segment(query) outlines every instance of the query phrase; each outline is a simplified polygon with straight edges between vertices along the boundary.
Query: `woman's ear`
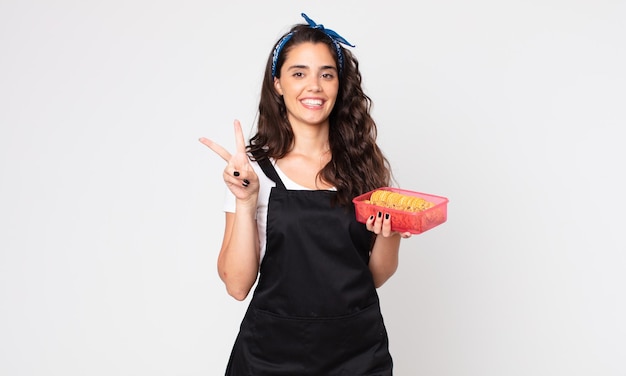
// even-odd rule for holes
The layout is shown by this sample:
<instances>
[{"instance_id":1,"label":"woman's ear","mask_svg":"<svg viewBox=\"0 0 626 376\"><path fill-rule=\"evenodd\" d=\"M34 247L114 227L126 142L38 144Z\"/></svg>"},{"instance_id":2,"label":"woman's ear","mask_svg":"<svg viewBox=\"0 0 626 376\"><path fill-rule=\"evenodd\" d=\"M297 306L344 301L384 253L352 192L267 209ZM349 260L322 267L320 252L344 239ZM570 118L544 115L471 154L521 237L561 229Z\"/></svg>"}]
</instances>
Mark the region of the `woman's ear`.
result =
<instances>
[{"instance_id":1,"label":"woman's ear","mask_svg":"<svg viewBox=\"0 0 626 376\"><path fill-rule=\"evenodd\" d=\"M275 77L274 80L274 87L276 92L281 96L283 95L282 89L280 84L280 80L279 79Z\"/></svg>"}]
</instances>

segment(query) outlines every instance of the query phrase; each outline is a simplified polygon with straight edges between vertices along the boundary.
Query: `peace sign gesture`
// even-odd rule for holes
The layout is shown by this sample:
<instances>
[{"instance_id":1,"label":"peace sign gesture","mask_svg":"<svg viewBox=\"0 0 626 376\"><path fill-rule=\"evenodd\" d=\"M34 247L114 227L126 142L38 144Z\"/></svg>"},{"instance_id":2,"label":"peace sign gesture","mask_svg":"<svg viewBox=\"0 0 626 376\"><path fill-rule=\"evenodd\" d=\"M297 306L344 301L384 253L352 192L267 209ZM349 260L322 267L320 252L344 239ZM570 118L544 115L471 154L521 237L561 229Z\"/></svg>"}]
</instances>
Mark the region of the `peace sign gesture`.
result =
<instances>
[{"instance_id":1,"label":"peace sign gesture","mask_svg":"<svg viewBox=\"0 0 626 376\"><path fill-rule=\"evenodd\" d=\"M218 144L211 140L203 137L198 140L202 143L207 146L227 162L226 168L224 169L223 176L225 183L237 199L245 201L254 200L253 204L256 205L256 199L259 188L258 178L249 161L246 151L245 142L240 122L235 119L234 124L236 147L235 153L231 155L227 150Z\"/></svg>"}]
</instances>

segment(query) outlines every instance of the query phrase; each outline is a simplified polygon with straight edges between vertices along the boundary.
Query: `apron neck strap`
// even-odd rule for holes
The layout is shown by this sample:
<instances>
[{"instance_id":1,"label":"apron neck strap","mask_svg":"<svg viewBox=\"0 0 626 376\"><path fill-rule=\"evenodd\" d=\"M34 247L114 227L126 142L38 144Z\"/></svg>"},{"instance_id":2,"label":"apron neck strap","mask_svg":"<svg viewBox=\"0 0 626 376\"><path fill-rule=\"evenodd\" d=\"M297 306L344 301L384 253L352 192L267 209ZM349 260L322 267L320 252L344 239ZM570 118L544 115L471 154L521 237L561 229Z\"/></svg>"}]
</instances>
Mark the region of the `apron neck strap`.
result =
<instances>
[{"instance_id":1,"label":"apron neck strap","mask_svg":"<svg viewBox=\"0 0 626 376\"><path fill-rule=\"evenodd\" d=\"M270 159L266 157L262 157L259 161L258 159L257 162L266 176L270 179L275 182L277 187L281 189L286 190L286 188L283 182L279 176L273 164ZM257 156L254 157L257 158Z\"/></svg>"}]
</instances>

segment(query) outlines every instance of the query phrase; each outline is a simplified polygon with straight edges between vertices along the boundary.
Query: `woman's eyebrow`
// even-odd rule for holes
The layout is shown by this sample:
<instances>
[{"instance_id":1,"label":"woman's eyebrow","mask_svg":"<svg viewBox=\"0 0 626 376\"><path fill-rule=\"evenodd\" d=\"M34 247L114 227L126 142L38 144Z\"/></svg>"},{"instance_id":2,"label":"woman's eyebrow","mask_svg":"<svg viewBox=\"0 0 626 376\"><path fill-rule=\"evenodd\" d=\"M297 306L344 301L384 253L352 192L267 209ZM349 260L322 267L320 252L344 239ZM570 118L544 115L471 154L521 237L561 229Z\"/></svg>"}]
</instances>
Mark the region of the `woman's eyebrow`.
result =
<instances>
[{"instance_id":1,"label":"woman's eyebrow","mask_svg":"<svg viewBox=\"0 0 626 376\"><path fill-rule=\"evenodd\" d=\"M295 64L295 65L290 66L287 68L288 70L295 69L310 69L310 67L306 65ZM332 65L324 65L320 67L319 70L337 70L336 66Z\"/></svg>"},{"instance_id":2,"label":"woman's eyebrow","mask_svg":"<svg viewBox=\"0 0 626 376\"><path fill-rule=\"evenodd\" d=\"M288 68L289 70L294 69L309 69L309 66L305 65L300 65L296 64L296 65L289 66Z\"/></svg>"}]
</instances>

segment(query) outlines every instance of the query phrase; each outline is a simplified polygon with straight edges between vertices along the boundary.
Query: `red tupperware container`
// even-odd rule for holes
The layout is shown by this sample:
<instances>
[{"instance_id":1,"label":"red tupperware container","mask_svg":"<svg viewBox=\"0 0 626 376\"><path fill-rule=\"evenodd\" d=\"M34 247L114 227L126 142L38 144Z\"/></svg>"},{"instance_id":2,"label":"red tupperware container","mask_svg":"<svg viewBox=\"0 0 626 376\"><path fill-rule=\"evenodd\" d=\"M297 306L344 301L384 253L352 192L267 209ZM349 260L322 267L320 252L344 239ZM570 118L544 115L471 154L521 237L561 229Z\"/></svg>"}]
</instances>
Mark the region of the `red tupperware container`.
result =
<instances>
[{"instance_id":1,"label":"red tupperware container","mask_svg":"<svg viewBox=\"0 0 626 376\"><path fill-rule=\"evenodd\" d=\"M376 215L379 211L383 213L389 213L391 217L391 230L399 232L409 232L413 234L419 234L431 229L443 223L447 220L447 208L448 198L424 193L397 188L387 187L382 187L356 197L352 200L355 206L356 220L364 224L371 215ZM410 212L371 204L365 201L370 199L373 192L378 190L383 190L390 191L405 195L419 197L434 204L434 206L423 211L415 212Z\"/></svg>"}]
</instances>

